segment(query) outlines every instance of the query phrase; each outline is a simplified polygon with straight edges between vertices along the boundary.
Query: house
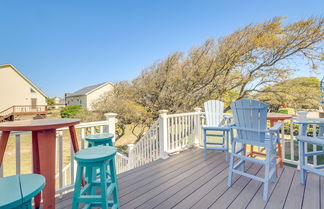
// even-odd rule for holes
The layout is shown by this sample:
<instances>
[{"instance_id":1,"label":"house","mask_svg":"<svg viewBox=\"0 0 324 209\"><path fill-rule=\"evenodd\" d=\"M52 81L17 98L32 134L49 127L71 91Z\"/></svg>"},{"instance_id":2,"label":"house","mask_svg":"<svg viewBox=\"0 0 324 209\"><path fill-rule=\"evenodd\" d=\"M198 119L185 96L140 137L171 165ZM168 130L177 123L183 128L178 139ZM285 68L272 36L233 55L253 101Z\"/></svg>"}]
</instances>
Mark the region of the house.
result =
<instances>
[{"instance_id":1,"label":"house","mask_svg":"<svg viewBox=\"0 0 324 209\"><path fill-rule=\"evenodd\" d=\"M7 119L14 119L16 116L21 115L46 114L47 97L41 89L40 89L21 73L11 64L0 65L0 121Z\"/></svg>"},{"instance_id":2,"label":"house","mask_svg":"<svg viewBox=\"0 0 324 209\"><path fill-rule=\"evenodd\" d=\"M113 84L109 82L104 82L106 83L102 83L86 87L83 88L73 93L66 93L65 96L65 104L68 105L79 105L89 110L92 110L92 104L98 99L105 93L113 90Z\"/></svg>"},{"instance_id":3,"label":"house","mask_svg":"<svg viewBox=\"0 0 324 209\"><path fill-rule=\"evenodd\" d=\"M55 104L52 106L54 109L64 108L65 106L65 99L60 97L54 97L52 98Z\"/></svg>"}]
</instances>

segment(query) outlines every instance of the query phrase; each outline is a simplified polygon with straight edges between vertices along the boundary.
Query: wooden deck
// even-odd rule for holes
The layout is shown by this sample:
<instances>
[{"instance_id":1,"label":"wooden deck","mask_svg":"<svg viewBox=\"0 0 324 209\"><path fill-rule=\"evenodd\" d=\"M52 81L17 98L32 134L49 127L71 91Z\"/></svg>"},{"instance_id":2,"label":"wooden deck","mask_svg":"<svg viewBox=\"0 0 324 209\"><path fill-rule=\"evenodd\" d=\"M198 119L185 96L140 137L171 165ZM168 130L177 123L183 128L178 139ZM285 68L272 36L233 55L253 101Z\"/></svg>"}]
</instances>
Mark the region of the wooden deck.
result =
<instances>
[{"instance_id":1,"label":"wooden deck","mask_svg":"<svg viewBox=\"0 0 324 209\"><path fill-rule=\"evenodd\" d=\"M226 162L224 153L216 151L209 150L207 162L203 160L203 150L195 148L170 157L166 160L159 160L141 167L126 172L119 175L119 191L121 208L157 208L161 209L172 208L180 209L193 208L197 209L212 208L229 208L233 209L244 208L272 208L276 209L283 208L288 208L295 209L300 208L311 209L324 208L324 178L311 174L308 175L306 187L299 183L299 171L294 168L285 166L284 168L279 170L278 178L276 183L271 183L269 192L270 196L268 202L262 201L262 194L263 188L262 183L234 174L233 185L230 189L227 185L228 163ZM72 194L70 193L57 200L57 208L71 208ZM247 164L248 172L259 176L263 175L263 168L257 165Z\"/></svg>"}]
</instances>

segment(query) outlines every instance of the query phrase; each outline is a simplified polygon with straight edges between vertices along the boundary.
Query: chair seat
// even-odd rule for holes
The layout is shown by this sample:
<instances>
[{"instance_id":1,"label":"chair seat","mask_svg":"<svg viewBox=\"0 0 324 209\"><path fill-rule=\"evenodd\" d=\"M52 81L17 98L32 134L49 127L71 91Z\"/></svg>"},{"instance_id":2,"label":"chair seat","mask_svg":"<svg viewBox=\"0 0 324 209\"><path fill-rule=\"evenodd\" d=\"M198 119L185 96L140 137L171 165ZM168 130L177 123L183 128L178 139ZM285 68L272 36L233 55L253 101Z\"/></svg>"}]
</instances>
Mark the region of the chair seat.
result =
<instances>
[{"instance_id":1,"label":"chair seat","mask_svg":"<svg viewBox=\"0 0 324 209\"><path fill-rule=\"evenodd\" d=\"M90 142L103 142L108 141L113 139L114 135L109 133L97 133L99 134L94 134L86 136L85 139L86 140Z\"/></svg>"},{"instance_id":2,"label":"chair seat","mask_svg":"<svg viewBox=\"0 0 324 209\"><path fill-rule=\"evenodd\" d=\"M311 144L315 144L320 146L324 146L324 139L322 138L314 137L302 136L298 136L296 137L298 141L301 141L306 142Z\"/></svg>"},{"instance_id":3,"label":"chair seat","mask_svg":"<svg viewBox=\"0 0 324 209\"><path fill-rule=\"evenodd\" d=\"M25 174L23 175L18 175L0 178L0 193L1 191L0 200L0 208L13 208L18 207L25 203L29 201L35 196L44 188L45 184L45 179L42 175L34 174Z\"/></svg>"},{"instance_id":4,"label":"chair seat","mask_svg":"<svg viewBox=\"0 0 324 209\"><path fill-rule=\"evenodd\" d=\"M111 158L116 155L117 150L116 148L108 146L95 146L97 147L92 147L85 149L81 150L75 154L75 157L76 161L81 162L86 162L84 163L91 162L97 162L107 160Z\"/></svg>"},{"instance_id":5,"label":"chair seat","mask_svg":"<svg viewBox=\"0 0 324 209\"><path fill-rule=\"evenodd\" d=\"M220 127L205 125L201 126L203 127L203 129L211 130L222 131L230 131L231 128L226 126Z\"/></svg>"}]
</instances>

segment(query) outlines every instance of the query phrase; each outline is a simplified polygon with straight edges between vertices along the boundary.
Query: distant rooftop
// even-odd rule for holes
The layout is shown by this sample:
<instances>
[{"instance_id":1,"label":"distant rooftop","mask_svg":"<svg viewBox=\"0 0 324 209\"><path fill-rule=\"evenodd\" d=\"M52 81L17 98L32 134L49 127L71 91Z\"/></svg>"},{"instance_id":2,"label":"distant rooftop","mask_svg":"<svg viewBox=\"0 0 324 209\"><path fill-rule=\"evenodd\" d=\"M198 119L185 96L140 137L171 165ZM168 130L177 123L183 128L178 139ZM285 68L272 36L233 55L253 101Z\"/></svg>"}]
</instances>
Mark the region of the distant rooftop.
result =
<instances>
[{"instance_id":1,"label":"distant rooftop","mask_svg":"<svg viewBox=\"0 0 324 209\"><path fill-rule=\"evenodd\" d=\"M98 84L85 87L76 91L76 92L65 95L69 97L74 96L79 96L86 95L91 92L98 88L100 88L100 87L105 85L109 83L110 82L104 82L106 83L102 83Z\"/></svg>"}]
</instances>

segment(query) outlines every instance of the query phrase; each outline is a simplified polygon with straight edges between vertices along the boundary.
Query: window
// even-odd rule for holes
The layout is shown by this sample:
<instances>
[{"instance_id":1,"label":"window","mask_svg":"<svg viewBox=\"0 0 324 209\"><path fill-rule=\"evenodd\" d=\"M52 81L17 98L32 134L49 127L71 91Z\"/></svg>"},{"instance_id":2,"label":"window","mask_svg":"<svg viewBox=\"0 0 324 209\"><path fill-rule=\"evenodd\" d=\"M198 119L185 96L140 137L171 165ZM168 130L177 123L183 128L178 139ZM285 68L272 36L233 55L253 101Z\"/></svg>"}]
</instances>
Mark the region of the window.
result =
<instances>
[{"instance_id":1,"label":"window","mask_svg":"<svg viewBox=\"0 0 324 209\"><path fill-rule=\"evenodd\" d=\"M80 104L82 104L82 100L80 100Z\"/></svg>"},{"instance_id":2,"label":"window","mask_svg":"<svg viewBox=\"0 0 324 209\"><path fill-rule=\"evenodd\" d=\"M32 93L36 93L36 91L32 88L30 88L30 92Z\"/></svg>"}]
</instances>

